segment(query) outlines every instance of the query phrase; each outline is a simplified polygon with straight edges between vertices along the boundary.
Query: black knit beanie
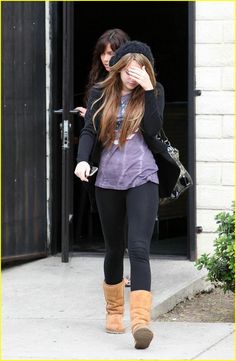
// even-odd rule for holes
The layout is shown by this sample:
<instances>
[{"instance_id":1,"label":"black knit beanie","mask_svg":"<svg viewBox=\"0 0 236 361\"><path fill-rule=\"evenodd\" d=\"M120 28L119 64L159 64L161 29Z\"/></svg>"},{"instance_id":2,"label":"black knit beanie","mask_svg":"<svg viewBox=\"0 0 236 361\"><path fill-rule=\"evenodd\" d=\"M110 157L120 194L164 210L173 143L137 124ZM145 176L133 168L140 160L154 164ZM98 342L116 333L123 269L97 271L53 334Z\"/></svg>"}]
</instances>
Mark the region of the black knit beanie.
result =
<instances>
[{"instance_id":1,"label":"black knit beanie","mask_svg":"<svg viewBox=\"0 0 236 361\"><path fill-rule=\"evenodd\" d=\"M116 51L114 55L110 60L109 65L112 66L116 64L123 56L129 53L137 53L142 54L146 57L148 58L154 68L154 59L150 48L147 44L137 41L128 41L119 47Z\"/></svg>"}]
</instances>

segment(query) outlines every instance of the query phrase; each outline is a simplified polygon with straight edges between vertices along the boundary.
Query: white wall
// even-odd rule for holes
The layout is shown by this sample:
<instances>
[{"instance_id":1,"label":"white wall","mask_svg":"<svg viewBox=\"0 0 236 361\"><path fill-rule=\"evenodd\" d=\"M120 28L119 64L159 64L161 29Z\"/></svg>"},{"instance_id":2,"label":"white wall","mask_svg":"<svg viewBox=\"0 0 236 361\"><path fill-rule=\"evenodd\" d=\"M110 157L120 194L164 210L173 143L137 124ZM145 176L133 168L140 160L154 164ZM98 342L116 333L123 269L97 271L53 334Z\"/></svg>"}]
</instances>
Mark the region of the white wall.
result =
<instances>
[{"instance_id":1,"label":"white wall","mask_svg":"<svg viewBox=\"0 0 236 361\"><path fill-rule=\"evenodd\" d=\"M197 252L198 256L205 252L211 252L217 226L214 219L215 215L222 211L230 209L234 198L234 10L234 1L220 2L211 1L207 2L197 1L196 6L196 89L202 90L202 95L196 98L196 126L197 190L197 226L203 226L203 233L199 234L197 240Z\"/></svg>"}]
</instances>

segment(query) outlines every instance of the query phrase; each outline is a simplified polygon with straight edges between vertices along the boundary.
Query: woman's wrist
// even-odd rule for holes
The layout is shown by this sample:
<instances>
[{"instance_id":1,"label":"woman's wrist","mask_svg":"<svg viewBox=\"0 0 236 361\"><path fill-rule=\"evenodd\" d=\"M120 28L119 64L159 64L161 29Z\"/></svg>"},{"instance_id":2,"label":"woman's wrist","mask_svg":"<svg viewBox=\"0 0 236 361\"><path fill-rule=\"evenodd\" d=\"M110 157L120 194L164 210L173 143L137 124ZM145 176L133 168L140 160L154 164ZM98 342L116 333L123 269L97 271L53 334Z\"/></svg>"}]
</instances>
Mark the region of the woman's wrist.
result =
<instances>
[{"instance_id":1,"label":"woman's wrist","mask_svg":"<svg viewBox=\"0 0 236 361\"><path fill-rule=\"evenodd\" d=\"M154 89L155 88L151 87L143 90L146 90L144 91L148 93L149 92L153 91Z\"/></svg>"},{"instance_id":2,"label":"woman's wrist","mask_svg":"<svg viewBox=\"0 0 236 361\"><path fill-rule=\"evenodd\" d=\"M151 86L144 89L146 91L150 91L154 89L153 86Z\"/></svg>"}]
</instances>

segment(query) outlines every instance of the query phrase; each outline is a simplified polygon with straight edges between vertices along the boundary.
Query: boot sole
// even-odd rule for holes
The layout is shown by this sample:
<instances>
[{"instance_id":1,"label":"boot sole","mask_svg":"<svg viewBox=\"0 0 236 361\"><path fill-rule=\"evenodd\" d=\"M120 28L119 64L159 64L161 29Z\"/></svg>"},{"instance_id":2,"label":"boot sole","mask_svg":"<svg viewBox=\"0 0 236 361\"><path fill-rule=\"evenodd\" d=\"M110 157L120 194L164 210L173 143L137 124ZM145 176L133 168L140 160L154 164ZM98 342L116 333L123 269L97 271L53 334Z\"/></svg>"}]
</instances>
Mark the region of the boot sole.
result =
<instances>
[{"instance_id":1,"label":"boot sole","mask_svg":"<svg viewBox=\"0 0 236 361\"><path fill-rule=\"evenodd\" d=\"M121 334L125 333L125 330L121 331L117 331L108 329L106 329L106 332L112 334Z\"/></svg>"},{"instance_id":2,"label":"boot sole","mask_svg":"<svg viewBox=\"0 0 236 361\"><path fill-rule=\"evenodd\" d=\"M133 332L133 336L135 340L135 348L138 349L144 349L148 347L153 338L153 333L149 328L145 327L142 327Z\"/></svg>"}]
</instances>

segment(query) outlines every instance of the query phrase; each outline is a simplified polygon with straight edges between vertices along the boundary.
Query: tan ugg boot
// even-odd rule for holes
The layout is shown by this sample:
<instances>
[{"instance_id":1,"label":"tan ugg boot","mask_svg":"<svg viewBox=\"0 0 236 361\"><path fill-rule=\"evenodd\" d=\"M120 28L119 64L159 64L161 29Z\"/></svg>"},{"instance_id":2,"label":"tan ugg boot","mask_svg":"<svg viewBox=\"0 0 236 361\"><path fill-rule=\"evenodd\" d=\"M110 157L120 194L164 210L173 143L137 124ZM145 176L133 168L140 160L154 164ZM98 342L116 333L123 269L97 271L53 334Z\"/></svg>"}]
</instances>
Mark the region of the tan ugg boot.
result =
<instances>
[{"instance_id":1,"label":"tan ugg boot","mask_svg":"<svg viewBox=\"0 0 236 361\"><path fill-rule=\"evenodd\" d=\"M111 333L116 333L120 334L125 332L125 329L123 324L124 304L124 281L114 285L109 285L104 282L103 287L105 299L107 304L106 305L107 316L106 319L106 332Z\"/></svg>"},{"instance_id":2,"label":"tan ugg boot","mask_svg":"<svg viewBox=\"0 0 236 361\"><path fill-rule=\"evenodd\" d=\"M151 292L143 290L138 290L130 292L130 307L131 323L132 333L135 340L135 348L140 349L144 349L148 347L153 337L153 333L148 326L151 316L151 309L152 297Z\"/></svg>"}]
</instances>

